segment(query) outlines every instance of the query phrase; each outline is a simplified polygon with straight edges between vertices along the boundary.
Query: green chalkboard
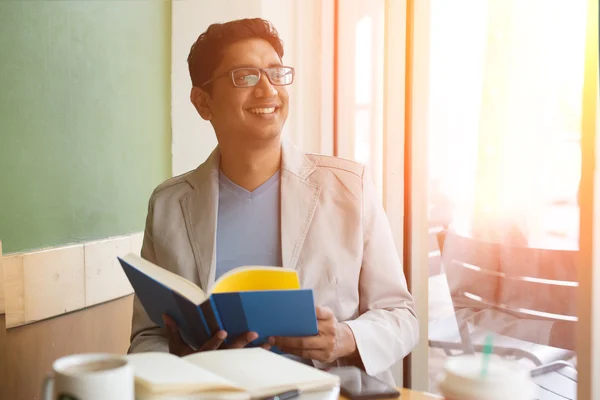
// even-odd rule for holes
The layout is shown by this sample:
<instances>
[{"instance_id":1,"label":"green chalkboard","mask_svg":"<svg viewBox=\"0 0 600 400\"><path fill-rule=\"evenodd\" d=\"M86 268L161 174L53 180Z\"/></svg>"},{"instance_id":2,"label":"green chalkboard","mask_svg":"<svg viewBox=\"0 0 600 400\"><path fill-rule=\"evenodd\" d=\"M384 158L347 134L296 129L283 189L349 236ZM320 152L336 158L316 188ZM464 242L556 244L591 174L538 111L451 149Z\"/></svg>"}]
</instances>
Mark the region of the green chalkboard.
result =
<instances>
[{"instance_id":1,"label":"green chalkboard","mask_svg":"<svg viewBox=\"0 0 600 400\"><path fill-rule=\"evenodd\" d=\"M171 174L170 89L171 1L0 1L0 238L7 253L113 236L143 230L148 198L154 186Z\"/></svg>"}]
</instances>

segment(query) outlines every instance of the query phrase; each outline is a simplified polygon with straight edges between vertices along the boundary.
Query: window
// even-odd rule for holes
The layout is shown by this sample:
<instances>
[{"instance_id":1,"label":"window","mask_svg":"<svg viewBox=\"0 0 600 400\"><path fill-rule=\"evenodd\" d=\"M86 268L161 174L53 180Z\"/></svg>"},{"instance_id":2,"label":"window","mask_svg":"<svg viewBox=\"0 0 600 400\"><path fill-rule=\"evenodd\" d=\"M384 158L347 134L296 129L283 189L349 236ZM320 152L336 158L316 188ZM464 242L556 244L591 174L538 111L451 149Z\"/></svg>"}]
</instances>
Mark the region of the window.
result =
<instances>
[{"instance_id":1,"label":"window","mask_svg":"<svg viewBox=\"0 0 600 400\"><path fill-rule=\"evenodd\" d=\"M446 357L465 352L481 352L486 339L493 338L494 352L500 356L515 359L532 370L540 389L540 398L576 398L576 379L575 332L578 284L576 262L579 240L579 185L581 174L581 127L585 42L586 1L461 0L457 1L430 1L429 30L428 164L429 278L429 363L430 391L436 391L437 376Z\"/></svg>"},{"instance_id":2,"label":"window","mask_svg":"<svg viewBox=\"0 0 600 400\"><path fill-rule=\"evenodd\" d=\"M382 191L383 72L384 16L384 0L367 1L359 0L339 1L338 54L338 120L338 156L355 160L368 166L378 189Z\"/></svg>"},{"instance_id":3,"label":"window","mask_svg":"<svg viewBox=\"0 0 600 400\"><path fill-rule=\"evenodd\" d=\"M495 354L517 360L533 373L542 399L576 398L578 379L583 393L589 392L593 358L575 354L576 327L581 325L578 340L592 332L597 321L584 309L591 306L594 285L578 281L576 266L579 250L591 242L592 223L580 223L580 214L591 217L591 180L581 173L592 170L594 154L586 156L581 127L588 108L583 107L584 70L588 70L584 89L597 84L597 2L590 0L347 0L337 2L338 33L337 104L337 155L369 164L385 204L398 250L404 255L407 276L421 321L422 342L413 351L404 386L436 392L438 375L446 358L465 352L481 352L484 342L492 338ZM596 51L586 55L586 39ZM583 61L596 55L593 68ZM585 260L598 264L596 255ZM596 73L595 83L588 77Z\"/></svg>"}]
</instances>

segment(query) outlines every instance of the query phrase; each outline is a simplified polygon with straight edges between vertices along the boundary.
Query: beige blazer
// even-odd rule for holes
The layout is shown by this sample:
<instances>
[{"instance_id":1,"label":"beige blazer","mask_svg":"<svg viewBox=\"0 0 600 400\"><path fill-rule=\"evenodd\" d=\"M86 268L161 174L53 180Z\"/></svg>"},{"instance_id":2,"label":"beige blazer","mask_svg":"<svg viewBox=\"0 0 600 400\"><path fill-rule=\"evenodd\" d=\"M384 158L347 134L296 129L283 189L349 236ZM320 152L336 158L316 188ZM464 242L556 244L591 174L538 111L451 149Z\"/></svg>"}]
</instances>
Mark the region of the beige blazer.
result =
<instances>
[{"instance_id":1,"label":"beige blazer","mask_svg":"<svg viewBox=\"0 0 600 400\"><path fill-rule=\"evenodd\" d=\"M316 305L330 307L339 321L346 321L354 333L357 347L367 373L392 382L390 367L408 354L418 342L418 325L412 297L408 290L400 259L394 244L386 215L365 167L352 161L326 156L304 154L290 142L283 140L280 193L281 201L281 235L283 266L297 270L303 288L313 288ZM197 169L168 180L157 187L150 198L142 251L144 258L193 282L206 290L214 283L216 264L216 232L218 195L219 147ZM155 351L168 351L165 332L151 321L136 297L134 307L130 352ZM340 359L336 365L344 365L346 360Z\"/></svg>"}]
</instances>

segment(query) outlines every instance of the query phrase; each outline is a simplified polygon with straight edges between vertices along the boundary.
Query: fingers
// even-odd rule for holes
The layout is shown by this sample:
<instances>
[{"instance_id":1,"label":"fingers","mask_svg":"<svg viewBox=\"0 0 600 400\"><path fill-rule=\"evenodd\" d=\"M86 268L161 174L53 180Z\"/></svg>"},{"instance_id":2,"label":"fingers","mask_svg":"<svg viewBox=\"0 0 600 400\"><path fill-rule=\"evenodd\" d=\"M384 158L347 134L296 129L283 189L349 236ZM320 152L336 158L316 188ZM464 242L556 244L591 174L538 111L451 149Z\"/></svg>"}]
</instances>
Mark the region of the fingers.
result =
<instances>
[{"instance_id":1,"label":"fingers","mask_svg":"<svg viewBox=\"0 0 600 400\"><path fill-rule=\"evenodd\" d=\"M199 351L206 351L215 350L219 348L223 343L227 336L227 332L223 331L218 331L217 334L210 339L202 345Z\"/></svg>"},{"instance_id":2,"label":"fingers","mask_svg":"<svg viewBox=\"0 0 600 400\"><path fill-rule=\"evenodd\" d=\"M174 325L174 322L171 317L167 314L162 314L162 318L165 325L165 329L168 331L170 325Z\"/></svg>"},{"instance_id":3,"label":"fingers","mask_svg":"<svg viewBox=\"0 0 600 400\"><path fill-rule=\"evenodd\" d=\"M275 342L275 338L273 337L269 337L268 341L262 345L260 347L264 349L269 350L271 349Z\"/></svg>"},{"instance_id":4,"label":"fingers","mask_svg":"<svg viewBox=\"0 0 600 400\"><path fill-rule=\"evenodd\" d=\"M228 348L232 349L233 348L243 348L249 343L258 338L258 334L255 332L248 332L245 334L241 335L231 342Z\"/></svg>"},{"instance_id":5,"label":"fingers","mask_svg":"<svg viewBox=\"0 0 600 400\"><path fill-rule=\"evenodd\" d=\"M334 314L332 310L330 308L326 307L316 307L316 316L318 320L325 320L332 319L334 318Z\"/></svg>"},{"instance_id":6,"label":"fingers","mask_svg":"<svg viewBox=\"0 0 600 400\"><path fill-rule=\"evenodd\" d=\"M317 336L312 337L277 337L275 340L275 345L281 349L300 349L319 349L323 347L323 338Z\"/></svg>"},{"instance_id":7,"label":"fingers","mask_svg":"<svg viewBox=\"0 0 600 400\"><path fill-rule=\"evenodd\" d=\"M163 320L165 324L165 328L167 332L170 346L172 344L176 346L184 343L184 342L179 333L176 324L170 316L166 314L163 315Z\"/></svg>"},{"instance_id":8,"label":"fingers","mask_svg":"<svg viewBox=\"0 0 600 400\"><path fill-rule=\"evenodd\" d=\"M163 320L165 324L165 329L167 333L169 349L170 353L181 356L193 353L195 351L182 339L175 322L169 315L163 314ZM198 351L205 351L216 350L220 348L227 337L227 332L223 331L218 331L216 335L203 344ZM242 348L259 337L259 335L255 332L248 332L233 340L232 343L226 348ZM260 346L268 350L269 350L276 340L271 336L266 343Z\"/></svg>"},{"instance_id":9,"label":"fingers","mask_svg":"<svg viewBox=\"0 0 600 400\"><path fill-rule=\"evenodd\" d=\"M163 314L163 320L165 324L165 328L167 333L168 339L169 352L176 355L181 356L189 354L193 352L192 348L188 346L182 338L179 332L176 324L174 320L167 314Z\"/></svg>"}]
</instances>

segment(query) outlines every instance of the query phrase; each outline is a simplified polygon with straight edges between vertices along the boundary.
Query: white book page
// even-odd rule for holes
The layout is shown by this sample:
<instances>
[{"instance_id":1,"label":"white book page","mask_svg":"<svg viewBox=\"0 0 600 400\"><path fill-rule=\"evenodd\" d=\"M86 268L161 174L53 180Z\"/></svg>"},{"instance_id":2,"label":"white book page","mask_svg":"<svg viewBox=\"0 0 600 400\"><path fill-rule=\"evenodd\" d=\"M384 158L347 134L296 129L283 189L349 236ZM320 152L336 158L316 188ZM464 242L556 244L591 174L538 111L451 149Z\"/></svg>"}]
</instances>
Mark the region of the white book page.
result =
<instances>
[{"instance_id":1,"label":"white book page","mask_svg":"<svg viewBox=\"0 0 600 400\"><path fill-rule=\"evenodd\" d=\"M177 292L195 304L201 304L207 297L200 287L186 279L164 268L158 266L134 254L130 254L121 258L135 268L159 282Z\"/></svg>"},{"instance_id":2,"label":"white book page","mask_svg":"<svg viewBox=\"0 0 600 400\"><path fill-rule=\"evenodd\" d=\"M339 378L336 376L260 348L247 348L243 349L221 350L195 353L184 357L187 361L210 371L236 384L247 391L254 397L272 395L283 391L297 389L303 392L331 389L339 385Z\"/></svg>"},{"instance_id":3,"label":"white book page","mask_svg":"<svg viewBox=\"0 0 600 400\"><path fill-rule=\"evenodd\" d=\"M136 392L147 395L164 393L172 395L179 394L191 394L203 391L244 392L244 390L231 381L184 360L184 359L168 353L150 352L148 353L128 354L127 358L133 366L136 380ZM244 397L249 397L247 393L242 393Z\"/></svg>"}]
</instances>

